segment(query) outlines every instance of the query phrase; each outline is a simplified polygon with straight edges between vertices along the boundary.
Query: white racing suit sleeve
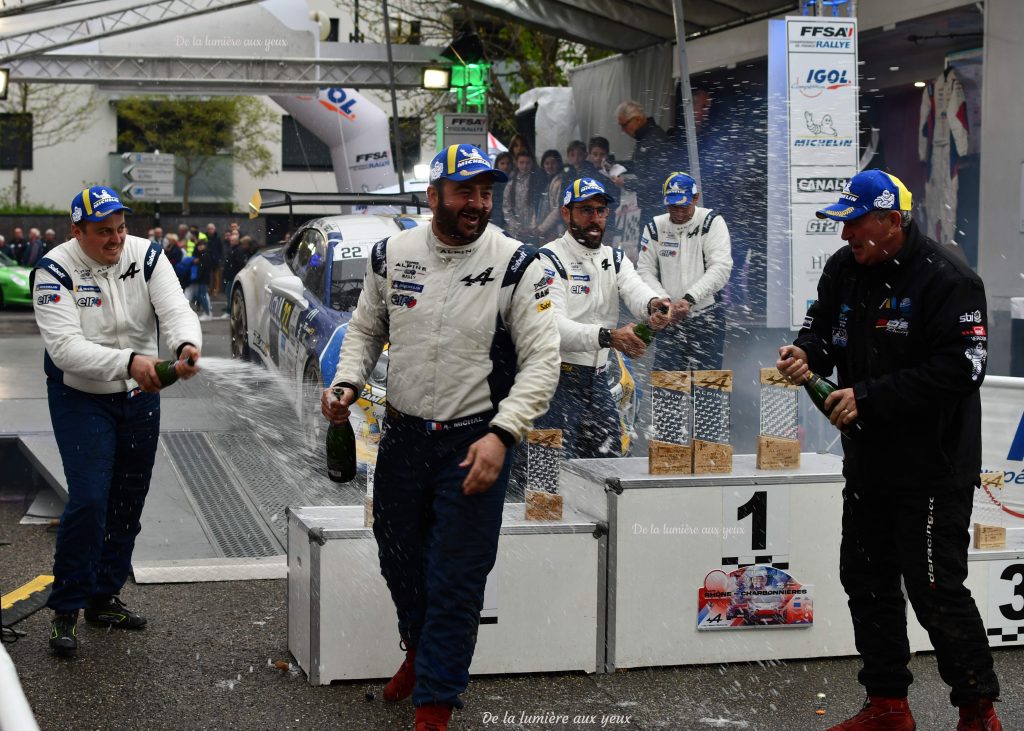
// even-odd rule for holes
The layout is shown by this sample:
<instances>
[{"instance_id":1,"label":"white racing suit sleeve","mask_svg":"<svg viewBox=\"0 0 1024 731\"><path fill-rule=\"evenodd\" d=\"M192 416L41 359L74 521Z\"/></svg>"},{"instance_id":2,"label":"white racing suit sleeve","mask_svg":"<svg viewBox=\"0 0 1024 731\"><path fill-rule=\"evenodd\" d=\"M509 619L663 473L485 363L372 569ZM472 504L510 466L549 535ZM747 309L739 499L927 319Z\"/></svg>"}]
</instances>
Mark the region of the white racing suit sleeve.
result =
<instances>
[{"instance_id":1,"label":"white racing suit sleeve","mask_svg":"<svg viewBox=\"0 0 1024 731\"><path fill-rule=\"evenodd\" d=\"M562 348L567 352L579 352L596 351L600 349L599 338L600 324L580 323L571 319L568 314L567 293L568 281L562 278L545 252L541 251L541 263L549 277L553 280L549 292L554 312L554 318Z\"/></svg>"},{"instance_id":2,"label":"white racing suit sleeve","mask_svg":"<svg viewBox=\"0 0 1024 731\"><path fill-rule=\"evenodd\" d=\"M522 440L534 421L546 412L560 377L560 348L559 329L555 327L555 307L551 298L536 299L529 283L540 280L548 261L535 259L529 265L519 284L513 291L510 303L505 312L507 326L516 350L517 358L517 371L511 391L499 404L498 412L490 423L512 434L517 442ZM549 293L563 284L556 274Z\"/></svg>"},{"instance_id":3,"label":"white racing suit sleeve","mask_svg":"<svg viewBox=\"0 0 1024 731\"><path fill-rule=\"evenodd\" d=\"M55 365L63 371L69 371L89 380L98 381L124 380L128 378L128 363L132 350L128 348L112 348L88 340L83 332L73 292L69 291L46 268L36 268L35 273L33 293L37 298L34 307L36 321L43 339L44 345ZM40 284L57 285L60 289L52 290L56 297L48 297L45 303L39 303L38 290Z\"/></svg>"},{"instance_id":4,"label":"white racing suit sleeve","mask_svg":"<svg viewBox=\"0 0 1024 731\"><path fill-rule=\"evenodd\" d=\"M688 292L698 303L712 297L725 286L732 270L731 241L727 226L721 216L715 216L707 233L702 236L703 256L706 268L704 274L688 288Z\"/></svg>"},{"instance_id":5,"label":"white racing suit sleeve","mask_svg":"<svg viewBox=\"0 0 1024 731\"><path fill-rule=\"evenodd\" d=\"M343 381L355 386L357 397L361 392L367 377L379 358L388 337L388 312L383 293L386 289L386 239L373 247L358 302L343 340L339 361L331 384L332 388Z\"/></svg>"},{"instance_id":6,"label":"white racing suit sleeve","mask_svg":"<svg viewBox=\"0 0 1024 731\"><path fill-rule=\"evenodd\" d=\"M640 322L647 322L650 315L648 311L648 305L652 299L661 297L657 290L648 285L635 270L633 264L627 257L623 255L617 276L617 282L619 295L625 303L628 308Z\"/></svg>"},{"instance_id":7,"label":"white racing suit sleeve","mask_svg":"<svg viewBox=\"0 0 1024 731\"><path fill-rule=\"evenodd\" d=\"M659 245L657 240L653 237L651 231L657 225L653 219L643 226L639 244L639 251L636 269L640 277L646 285L657 292L660 298L668 297L670 296L660 280L659 256L658 251Z\"/></svg>"},{"instance_id":8,"label":"white racing suit sleeve","mask_svg":"<svg viewBox=\"0 0 1024 731\"><path fill-rule=\"evenodd\" d=\"M180 347L189 342L201 351L202 347L202 331L197 315L191 308L183 292L179 281L169 260L161 254L158 258L149 281L149 297L159 322L165 341L172 353L176 355Z\"/></svg>"}]
</instances>

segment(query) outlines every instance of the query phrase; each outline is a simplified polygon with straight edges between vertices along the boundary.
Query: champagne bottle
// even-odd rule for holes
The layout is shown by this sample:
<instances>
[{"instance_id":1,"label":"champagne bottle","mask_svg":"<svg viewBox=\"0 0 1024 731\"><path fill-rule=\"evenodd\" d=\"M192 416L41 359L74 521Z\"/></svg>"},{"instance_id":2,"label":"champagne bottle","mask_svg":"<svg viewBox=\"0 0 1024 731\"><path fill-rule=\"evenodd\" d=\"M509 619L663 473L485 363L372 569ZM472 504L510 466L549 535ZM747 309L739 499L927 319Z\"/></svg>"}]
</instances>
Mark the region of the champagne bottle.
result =
<instances>
[{"instance_id":1,"label":"champagne bottle","mask_svg":"<svg viewBox=\"0 0 1024 731\"><path fill-rule=\"evenodd\" d=\"M179 374L177 368L179 361L174 361L166 360L155 363L154 367L162 388L169 386L176 382L179 378ZM190 367L194 365L194 361L190 356L185 361Z\"/></svg>"},{"instance_id":2,"label":"champagne bottle","mask_svg":"<svg viewBox=\"0 0 1024 731\"><path fill-rule=\"evenodd\" d=\"M827 379L811 372L808 378L804 381L803 385L815 406L826 416L830 416L832 407L826 407L825 402L828 396L839 387L836 384ZM840 430L849 437L857 436L863 432L863 423L858 419L853 423Z\"/></svg>"},{"instance_id":3,"label":"champagne bottle","mask_svg":"<svg viewBox=\"0 0 1024 731\"><path fill-rule=\"evenodd\" d=\"M330 479L336 482L348 482L354 479L357 470L356 463L356 456L355 435L350 422L346 420L343 424L337 424L331 423L327 431L326 440L327 471ZM335 389L335 395L340 397L342 389Z\"/></svg>"},{"instance_id":4,"label":"champagne bottle","mask_svg":"<svg viewBox=\"0 0 1024 731\"><path fill-rule=\"evenodd\" d=\"M655 336L655 331L646 323L638 323L634 328L634 334L642 340L643 340L646 345L650 345ZM662 304L658 309L664 314L668 314L668 307Z\"/></svg>"}]
</instances>

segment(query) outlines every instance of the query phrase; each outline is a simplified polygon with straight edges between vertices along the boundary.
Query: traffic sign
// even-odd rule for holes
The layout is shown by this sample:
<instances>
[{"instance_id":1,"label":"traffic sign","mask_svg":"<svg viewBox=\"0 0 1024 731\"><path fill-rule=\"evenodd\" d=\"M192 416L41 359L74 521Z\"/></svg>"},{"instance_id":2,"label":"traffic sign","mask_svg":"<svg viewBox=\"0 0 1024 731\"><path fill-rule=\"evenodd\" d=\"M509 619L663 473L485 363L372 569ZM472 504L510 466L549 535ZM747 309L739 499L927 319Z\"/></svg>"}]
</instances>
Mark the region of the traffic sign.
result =
<instances>
[{"instance_id":1,"label":"traffic sign","mask_svg":"<svg viewBox=\"0 0 1024 731\"><path fill-rule=\"evenodd\" d=\"M122 172L129 181L140 183L173 183L175 179L175 169L172 167L151 167L139 164L133 164L124 168Z\"/></svg>"},{"instance_id":2,"label":"traffic sign","mask_svg":"<svg viewBox=\"0 0 1024 731\"><path fill-rule=\"evenodd\" d=\"M155 201L169 199L174 197L174 186L173 182L155 182L151 183L130 183L122 188L123 193L138 201Z\"/></svg>"},{"instance_id":3,"label":"traffic sign","mask_svg":"<svg viewBox=\"0 0 1024 731\"><path fill-rule=\"evenodd\" d=\"M152 153L127 152L122 154L122 159L130 163L142 164L152 167L174 167L176 157L172 154Z\"/></svg>"}]
</instances>

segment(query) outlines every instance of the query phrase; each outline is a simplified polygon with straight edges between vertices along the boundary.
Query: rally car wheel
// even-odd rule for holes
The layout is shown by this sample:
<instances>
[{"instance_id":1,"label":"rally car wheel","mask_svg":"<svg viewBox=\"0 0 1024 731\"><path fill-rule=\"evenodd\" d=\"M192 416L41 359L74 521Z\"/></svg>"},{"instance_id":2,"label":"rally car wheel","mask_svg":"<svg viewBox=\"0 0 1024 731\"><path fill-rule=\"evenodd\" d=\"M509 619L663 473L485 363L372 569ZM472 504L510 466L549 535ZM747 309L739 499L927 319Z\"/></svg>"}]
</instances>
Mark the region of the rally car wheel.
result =
<instances>
[{"instance_id":1,"label":"rally car wheel","mask_svg":"<svg viewBox=\"0 0 1024 731\"><path fill-rule=\"evenodd\" d=\"M230 332L231 336L231 349L232 357L248 361L251 357L251 352L248 341L247 318L245 299L242 291L239 286L233 291L231 302Z\"/></svg>"}]
</instances>

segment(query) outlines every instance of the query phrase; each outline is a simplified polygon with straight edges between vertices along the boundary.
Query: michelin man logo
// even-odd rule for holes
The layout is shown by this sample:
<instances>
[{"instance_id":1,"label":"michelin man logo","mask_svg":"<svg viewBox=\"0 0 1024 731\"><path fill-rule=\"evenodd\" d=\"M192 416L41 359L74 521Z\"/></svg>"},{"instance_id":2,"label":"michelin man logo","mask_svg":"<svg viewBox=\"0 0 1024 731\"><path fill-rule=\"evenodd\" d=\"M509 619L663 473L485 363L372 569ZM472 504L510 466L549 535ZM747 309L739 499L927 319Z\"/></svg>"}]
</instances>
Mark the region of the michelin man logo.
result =
<instances>
[{"instance_id":1,"label":"michelin man logo","mask_svg":"<svg viewBox=\"0 0 1024 731\"><path fill-rule=\"evenodd\" d=\"M892 209L895 202L895 195L890 191L887 190L882 192L882 194L875 198L873 204L875 208L884 209Z\"/></svg>"},{"instance_id":2,"label":"michelin man logo","mask_svg":"<svg viewBox=\"0 0 1024 731\"><path fill-rule=\"evenodd\" d=\"M73 222L77 223L81 221L83 214L82 208L75 206L72 212L72 216L71 217Z\"/></svg>"},{"instance_id":3,"label":"michelin man logo","mask_svg":"<svg viewBox=\"0 0 1024 731\"><path fill-rule=\"evenodd\" d=\"M563 205L568 206L571 201L572 195L571 191L567 189L564 193L563 200Z\"/></svg>"},{"instance_id":4,"label":"michelin man logo","mask_svg":"<svg viewBox=\"0 0 1024 731\"><path fill-rule=\"evenodd\" d=\"M438 179L443 173L444 167L441 161L436 161L433 165L431 169L430 175L430 179L432 182Z\"/></svg>"},{"instance_id":5,"label":"michelin man logo","mask_svg":"<svg viewBox=\"0 0 1024 731\"><path fill-rule=\"evenodd\" d=\"M104 190L97 192L92 192L94 209L95 209L105 204L113 202L118 202L117 199L108 192Z\"/></svg>"},{"instance_id":6,"label":"michelin man logo","mask_svg":"<svg viewBox=\"0 0 1024 731\"><path fill-rule=\"evenodd\" d=\"M852 193L849 181L847 181L843 188L841 192L840 198L853 201L858 201L858 196Z\"/></svg>"},{"instance_id":7,"label":"michelin man logo","mask_svg":"<svg viewBox=\"0 0 1024 731\"><path fill-rule=\"evenodd\" d=\"M977 343L974 348L965 350L965 355L972 365L972 371L971 380L976 382L981 375L984 365L987 360L987 349L981 343Z\"/></svg>"}]
</instances>

